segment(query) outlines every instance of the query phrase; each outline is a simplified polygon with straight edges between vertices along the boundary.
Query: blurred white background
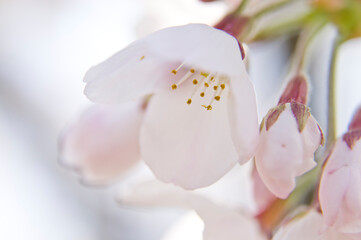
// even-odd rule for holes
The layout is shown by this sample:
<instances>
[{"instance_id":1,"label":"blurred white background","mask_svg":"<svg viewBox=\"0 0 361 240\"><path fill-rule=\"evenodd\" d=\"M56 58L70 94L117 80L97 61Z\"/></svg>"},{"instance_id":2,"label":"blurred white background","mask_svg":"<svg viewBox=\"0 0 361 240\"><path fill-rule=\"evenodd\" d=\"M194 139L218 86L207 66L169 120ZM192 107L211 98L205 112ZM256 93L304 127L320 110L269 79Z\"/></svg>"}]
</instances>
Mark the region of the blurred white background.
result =
<instances>
[{"instance_id":1,"label":"blurred white background","mask_svg":"<svg viewBox=\"0 0 361 240\"><path fill-rule=\"evenodd\" d=\"M83 88L82 77L89 67L103 60L136 39L162 27L197 22L213 24L228 10L227 4L220 2L205 5L195 0L11 0L1 0L0 5L0 186L1 191L0 204L0 239L15 240L95 240L136 239L153 240L165 238L176 240L175 236L184 236L178 239L192 239L179 233L187 234L178 227L168 228L179 218L179 212L128 209L117 206L109 189L98 189L86 187L78 183L76 176L62 167L57 160L57 141L58 135L68 122L91 104L82 93ZM274 95L270 90L276 91L286 71L285 67L288 55L284 53L284 40L251 46L251 75L254 80L260 103L266 103ZM361 69L358 65L361 61L361 50L360 41L354 40L342 48L338 77L343 80L339 87L340 110L339 133L343 132L354 109L361 101L360 86L350 85L360 81ZM199 239L202 226L193 217L188 229L192 229L194 239ZM312 71L325 76L327 68L327 57L323 64L313 66ZM264 104L260 111L266 112L268 105ZM322 102L317 103L315 108L322 108ZM319 116L321 123L324 123L324 116ZM331 41L326 37L320 42L327 41ZM186 215L182 220L187 219L190 215Z\"/></svg>"}]
</instances>

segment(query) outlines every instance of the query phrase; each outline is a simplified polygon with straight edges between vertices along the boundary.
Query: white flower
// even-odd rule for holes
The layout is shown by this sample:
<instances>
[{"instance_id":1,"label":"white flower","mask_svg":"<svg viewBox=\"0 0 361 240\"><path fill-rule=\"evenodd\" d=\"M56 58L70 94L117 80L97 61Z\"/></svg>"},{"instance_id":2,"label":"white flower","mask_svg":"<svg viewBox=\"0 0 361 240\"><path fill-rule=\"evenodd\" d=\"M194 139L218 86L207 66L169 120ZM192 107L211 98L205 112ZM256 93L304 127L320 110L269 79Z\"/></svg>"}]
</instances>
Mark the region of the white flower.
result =
<instances>
[{"instance_id":1,"label":"white flower","mask_svg":"<svg viewBox=\"0 0 361 240\"><path fill-rule=\"evenodd\" d=\"M257 113L254 89L248 78L237 40L230 35L220 30L201 24L190 24L183 26L167 28L156 32L131 44L104 62L90 69L87 73L84 81L88 83L84 92L92 101L106 103L120 103L152 94L147 109L140 136L141 156L159 179L166 182L171 182L188 189L192 189L206 186L215 182L227 172L238 162L243 163L250 159L254 154L258 138Z\"/></svg>"}]
</instances>

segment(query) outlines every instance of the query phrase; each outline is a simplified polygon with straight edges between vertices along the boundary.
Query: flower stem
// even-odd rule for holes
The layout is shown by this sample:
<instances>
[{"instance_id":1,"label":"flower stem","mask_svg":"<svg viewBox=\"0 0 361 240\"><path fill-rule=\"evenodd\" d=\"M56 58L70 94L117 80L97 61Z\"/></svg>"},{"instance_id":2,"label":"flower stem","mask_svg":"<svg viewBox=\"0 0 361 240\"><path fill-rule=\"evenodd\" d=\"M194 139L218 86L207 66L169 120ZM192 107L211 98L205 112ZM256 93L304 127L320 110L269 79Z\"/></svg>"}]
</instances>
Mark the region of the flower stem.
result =
<instances>
[{"instance_id":1,"label":"flower stem","mask_svg":"<svg viewBox=\"0 0 361 240\"><path fill-rule=\"evenodd\" d=\"M249 0L242 0L240 4L238 6L233 12L235 14L240 14L242 13L246 6L249 2Z\"/></svg>"},{"instance_id":2,"label":"flower stem","mask_svg":"<svg viewBox=\"0 0 361 240\"><path fill-rule=\"evenodd\" d=\"M306 65L306 59L309 47L315 37L323 28L326 24L328 22L324 21L320 21L318 22L313 24L313 26L307 28L300 33L297 43L295 51L293 56L290 70L291 74L295 75L299 75L303 72Z\"/></svg>"},{"instance_id":3,"label":"flower stem","mask_svg":"<svg viewBox=\"0 0 361 240\"><path fill-rule=\"evenodd\" d=\"M330 149L333 143L336 139L336 135L337 129L336 130L337 124L336 119L337 115L336 102L336 84L337 86L336 80L337 60L339 48L342 42L343 42L341 38L337 38L335 41L333 48L330 67L330 71L328 85L328 119L327 134L326 149Z\"/></svg>"}]
</instances>

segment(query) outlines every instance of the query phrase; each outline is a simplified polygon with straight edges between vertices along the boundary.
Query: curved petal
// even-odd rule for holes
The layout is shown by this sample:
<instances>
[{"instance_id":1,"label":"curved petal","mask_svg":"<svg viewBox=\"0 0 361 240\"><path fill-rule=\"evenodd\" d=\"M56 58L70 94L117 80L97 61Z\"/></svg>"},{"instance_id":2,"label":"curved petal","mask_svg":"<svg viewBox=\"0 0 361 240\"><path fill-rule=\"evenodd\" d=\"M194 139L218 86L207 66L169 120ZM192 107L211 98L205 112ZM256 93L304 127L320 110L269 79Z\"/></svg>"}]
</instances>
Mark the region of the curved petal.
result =
<instances>
[{"instance_id":1,"label":"curved petal","mask_svg":"<svg viewBox=\"0 0 361 240\"><path fill-rule=\"evenodd\" d=\"M256 98L253 86L249 79L244 65L241 66L243 68L241 77L235 77L230 80L230 87L231 91L229 100L228 109L229 118L232 131L232 137L234 144L239 156L239 162L242 164L251 159L254 155L258 144L259 136L258 120Z\"/></svg>"},{"instance_id":2,"label":"curved petal","mask_svg":"<svg viewBox=\"0 0 361 240\"><path fill-rule=\"evenodd\" d=\"M307 123L304 129L302 130L301 135L303 143L303 160L302 164L298 169L297 175L301 175L308 171L314 167L316 166L316 162L314 160L314 154L318 147L320 146L321 142L322 134L317 122L312 115L310 115L307 121Z\"/></svg>"},{"instance_id":3,"label":"curved petal","mask_svg":"<svg viewBox=\"0 0 361 240\"><path fill-rule=\"evenodd\" d=\"M178 61L183 62L188 65L206 71L212 71L229 76L241 76L243 70L241 67L243 64L241 54L237 40L232 36L221 30L202 24L189 24L187 25L167 28L156 32L140 40L148 44L150 52L159 57L167 61Z\"/></svg>"},{"instance_id":4,"label":"curved petal","mask_svg":"<svg viewBox=\"0 0 361 240\"><path fill-rule=\"evenodd\" d=\"M183 64L189 68L195 68L202 71L213 72L230 77L233 76L242 76L244 69L242 69L243 63L237 40L225 32L203 24L189 24L189 25L167 28L156 32L136 41L100 64L90 69L86 74L84 80L87 84L84 93L91 101L102 103L117 103L135 99L163 88L170 88L171 79L177 82L183 74L171 75L172 70Z\"/></svg>"},{"instance_id":5,"label":"curved petal","mask_svg":"<svg viewBox=\"0 0 361 240\"><path fill-rule=\"evenodd\" d=\"M141 130L141 154L142 158L160 180L173 183L187 189L193 189L207 186L215 182L233 167L237 162L237 154L231 139L230 129L227 112L227 97L213 103L213 109L208 111L200 105L208 105L213 97L213 93L206 92L206 96L202 98L198 95L194 95L192 103L188 106L187 100L192 94L194 90L192 82L188 81L183 84L176 90L171 92L167 91L160 92L153 97L149 103L144 123Z\"/></svg>"},{"instance_id":6,"label":"curved petal","mask_svg":"<svg viewBox=\"0 0 361 240\"><path fill-rule=\"evenodd\" d=\"M115 178L128 169L140 159L139 140L140 125L143 119L143 111L139 103L132 102L119 107L113 108L102 106L95 106L86 111L75 124L65 131L60 140L60 155L61 159L65 165L72 167L79 171L84 181L94 184L104 184Z\"/></svg>"},{"instance_id":7,"label":"curved petal","mask_svg":"<svg viewBox=\"0 0 361 240\"><path fill-rule=\"evenodd\" d=\"M171 75L171 69L175 68L180 64L177 62L165 62L148 53L146 45L137 41L98 65L91 68L85 75L84 80L87 84L84 90L85 95L91 100L98 103L119 103L140 98L145 95L152 93L158 89L171 86L171 80L177 81L179 77Z\"/></svg>"},{"instance_id":8,"label":"curved petal","mask_svg":"<svg viewBox=\"0 0 361 240\"><path fill-rule=\"evenodd\" d=\"M205 226L203 234L203 240L217 240L221 239L234 240L243 239L262 240L266 240L266 238L262 233L257 221L244 213L236 211L226 206L222 206L214 203L206 198L202 197L191 192L186 191L174 186L156 181L153 181L140 184L121 196L120 201L122 203L141 206L163 206L194 209L203 221Z\"/></svg>"},{"instance_id":9,"label":"curved petal","mask_svg":"<svg viewBox=\"0 0 361 240\"><path fill-rule=\"evenodd\" d=\"M293 189L295 185L295 178L297 174L298 167L302 164L303 151L302 144L302 140L295 120L292 111L287 107L280 115L274 124L266 131L265 127L261 130L260 141L255 158L256 166L259 173L262 179L265 184L273 194L280 198L286 198Z\"/></svg>"},{"instance_id":10,"label":"curved petal","mask_svg":"<svg viewBox=\"0 0 361 240\"><path fill-rule=\"evenodd\" d=\"M319 193L320 204L325 220L326 224L330 226L334 225L337 220L338 215L342 205L348 186L350 182L350 170L346 163L347 159L351 158L350 154L351 152L344 141L340 138L336 143L334 147L333 151L328 159L323 171L320 182L320 186Z\"/></svg>"}]
</instances>

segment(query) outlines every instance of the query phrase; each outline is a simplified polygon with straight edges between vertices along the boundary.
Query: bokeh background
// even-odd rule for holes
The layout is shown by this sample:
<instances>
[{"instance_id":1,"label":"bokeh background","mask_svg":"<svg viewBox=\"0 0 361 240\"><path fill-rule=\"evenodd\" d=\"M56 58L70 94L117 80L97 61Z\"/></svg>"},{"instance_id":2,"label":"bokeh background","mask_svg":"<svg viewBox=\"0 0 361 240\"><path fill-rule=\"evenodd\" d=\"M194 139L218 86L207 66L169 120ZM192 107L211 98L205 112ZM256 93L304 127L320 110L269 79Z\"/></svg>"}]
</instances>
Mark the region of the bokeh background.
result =
<instances>
[{"instance_id":1,"label":"bokeh background","mask_svg":"<svg viewBox=\"0 0 361 240\"><path fill-rule=\"evenodd\" d=\"M103 60L136 39L163 27L194 22L215 24L231 7L222 1L207 4L194 0L0 0L0 225L0 239L15 240L116 240L201 239L202 224L195 214L167 209L136 209L118 205L114 199L117 194L124 187L124 183L106 188L93 188L79 183L76 175L59 164L57 152L58 137L61 130L91 104L82 93L84 85L81 79L88 68ZM292 45L287 37L250 45L250 73L256 87L261 117L274 102L287 71L287 63ZM360 84L361 68L361 42L356 39L342 46L338 68L338 77L340 81L338 88L338 134L344 131L355 107L361 102ZM311 61L310 69L312 85L311 105L317 118L325 129L326 80L330 52L334 31L330 26L318 37L313 49L317 60ZM247 171L236 168L222 182L236 179L239 185L213 187L229 201L233 198L252 208Z\"/></svg>"}]
</instances>

